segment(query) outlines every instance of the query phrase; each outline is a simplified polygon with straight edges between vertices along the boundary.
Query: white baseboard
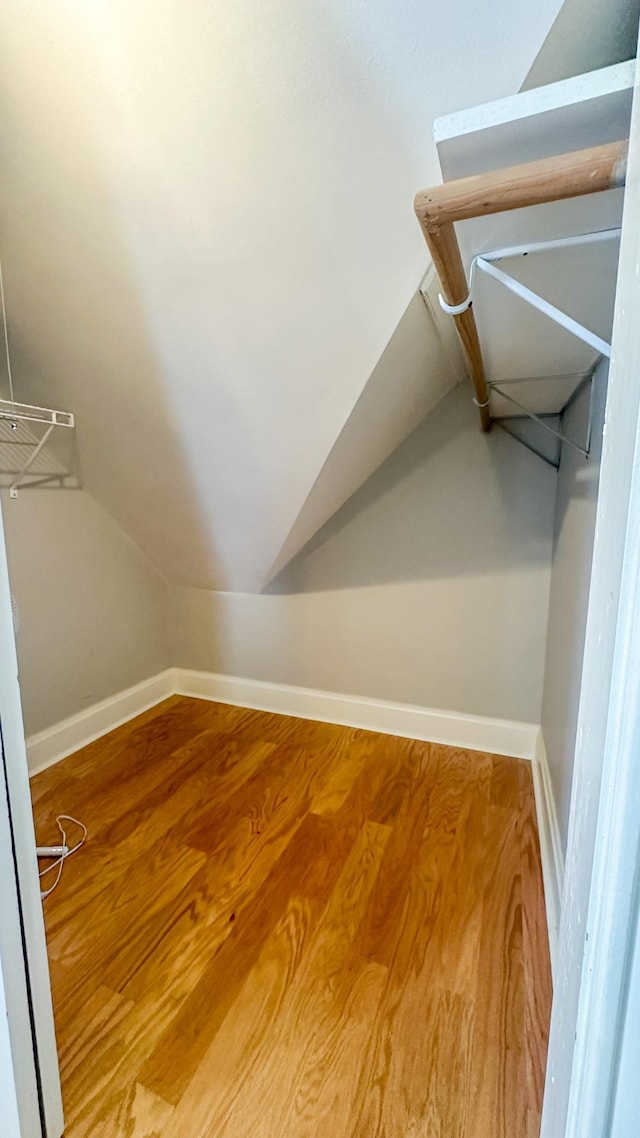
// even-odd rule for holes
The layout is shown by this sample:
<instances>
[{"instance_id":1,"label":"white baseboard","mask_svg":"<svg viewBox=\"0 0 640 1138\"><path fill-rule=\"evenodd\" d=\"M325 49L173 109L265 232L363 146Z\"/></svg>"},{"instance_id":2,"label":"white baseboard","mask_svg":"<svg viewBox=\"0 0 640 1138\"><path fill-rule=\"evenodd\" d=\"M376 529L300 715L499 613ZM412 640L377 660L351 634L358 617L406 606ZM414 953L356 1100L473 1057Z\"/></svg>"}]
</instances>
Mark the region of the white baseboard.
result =
<instances>
[{"instance_id":1,"label":"white baseboard","mask_svg":"<svg viewBox=\"0 0 640 1138\"><path fill-rule=\"evenodd\" d=\"M52 727L27 738L26 743L30 776L38 773L173 694L175 682L174 672L171 668L94 705L85 710L60 722Z\"/></svg>"},{"instance_id":2,"label":"white baseboard","mask_svg":"<svg viewBox=\"0 0 640 1138\"><path fill-rule=\"evenodd\" d=\"M107 699L26 740L30 775L37 773L117 727L173 694L180 694L303 718L333 723L476 750L529 759L534 758L538 731L536 724L470 715L280 684L178 668L169 669Z\"/></svg>"},{"instance_id":3,"label":"white baseboard","mask_svg":"<svg viewBox=\"0 0 640 1138\"><path fill-rule=\"evenodd\" d=\"M179 668L174 668L176 693L262 710L460 747L529 759L534 758L538 727L534 724L437 710L362 697Z\"/></svg>"},{"instance_id":4,"label":"white baseboard","mask_svg":"<svg viewBox=\"0 0 640 1138\"><path fill-rule=\"evenodd\" d=\"M552 973L555 979L558 954L559 933L564 882L564 861L555 801L542 730L538 732L533 768L533 776L546 908Z\"/></svg>"}]
</instances>

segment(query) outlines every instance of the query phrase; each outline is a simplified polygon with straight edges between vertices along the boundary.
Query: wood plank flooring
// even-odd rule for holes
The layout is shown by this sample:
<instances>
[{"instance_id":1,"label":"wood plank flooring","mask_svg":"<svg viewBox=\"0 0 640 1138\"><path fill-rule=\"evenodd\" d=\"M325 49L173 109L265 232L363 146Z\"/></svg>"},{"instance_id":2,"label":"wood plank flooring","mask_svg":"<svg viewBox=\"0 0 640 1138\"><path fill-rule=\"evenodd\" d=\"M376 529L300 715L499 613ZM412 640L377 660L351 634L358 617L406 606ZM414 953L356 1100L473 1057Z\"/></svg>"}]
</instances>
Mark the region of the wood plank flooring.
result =
<instances>
[{"instance_id":1,"label":"wood plank flooring","mask_svg":"<svg viewBox=\"0 0 640 1138\"><path fill-rule=\"evenodd\" d=\"M57 842L56 813L74 814L89 827L88 843L65 865L61 884L44 903L68 1138L529 1138L538 1136L551 992L541 873L529 763L179 697L174 697L32 779L37 835L42 844Z\"/></svg>"}]
</instances>

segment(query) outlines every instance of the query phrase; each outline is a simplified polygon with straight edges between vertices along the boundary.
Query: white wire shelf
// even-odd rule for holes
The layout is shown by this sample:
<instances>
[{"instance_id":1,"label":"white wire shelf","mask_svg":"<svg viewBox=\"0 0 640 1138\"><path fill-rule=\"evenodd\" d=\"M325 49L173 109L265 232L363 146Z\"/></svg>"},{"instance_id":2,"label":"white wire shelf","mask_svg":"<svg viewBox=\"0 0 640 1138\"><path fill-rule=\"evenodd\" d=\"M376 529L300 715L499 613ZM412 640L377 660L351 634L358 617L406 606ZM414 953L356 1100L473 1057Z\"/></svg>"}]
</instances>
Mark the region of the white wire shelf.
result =
<instances>
[{"instance_id":1,"label":"white wire shelf","mask_svg":"<svg viewBox=\"0 0 640 1138\"><path fill-rule=\"evenodd\" d=\"M70 412L0 399L0 476L8 476L10 498L17 498L20 486L26 485L43 485L55 481L61 486L65 486L71 473L47 445L54 431L58 429L68 430L75 427L74 415ZM43 433L38 434L38 427L44 428Z\"/></svg>"},{"instance_id":2,"label":"white wire shelf","mask_svg":"<svg viewBox=\"0 0 640 1138\"><path fill-rule=\"evenodd\" d=\"M17 422L24 421L33 422L60 427L74 428L75 424L74 415L70 412L63 411L7 400L0 399L0 419L4 419Z\"/></svg>"},{"instance_id":3,"label":"white wire shelf","mask_svg":"<svg viewBox=\"0 0 640 1138\"><path fill-rule=\"evenodd\" d=\"M477 255L471 261L467 297L459 304L449 305L440 293L439 302L442 310L449 315L458 316L470 308L473 302L478 273L484 273L517 297L547 317L597 353L597 359L588 372L572 376L564 374L505 378L487 381L488 398L486 403L476 405L491 408L491 418L510 433L509 422L523 417L532 421L550 437L554 437L560 445L567 444L585 457L589 458L591 442L591 422L593 402L593 376L598 358L610 358L611 346L609 342L496 265L497 262L524 257L534 254L619 240L621 231L619 227L556 239L526 243L485 252ZM547 411L537 410L520 401L504 388L516 384L528 385L557 382L559 387L572 379L576 379L562 404ZM584 441L570 438L556 427L555 419L562 423L562 416L586 383L590 385L589 421ZM560 450L554 461L516 434L515 437L553 465L558 466ZM497 415L496 398L501 413Z\"/></svg>"}]
</instances>

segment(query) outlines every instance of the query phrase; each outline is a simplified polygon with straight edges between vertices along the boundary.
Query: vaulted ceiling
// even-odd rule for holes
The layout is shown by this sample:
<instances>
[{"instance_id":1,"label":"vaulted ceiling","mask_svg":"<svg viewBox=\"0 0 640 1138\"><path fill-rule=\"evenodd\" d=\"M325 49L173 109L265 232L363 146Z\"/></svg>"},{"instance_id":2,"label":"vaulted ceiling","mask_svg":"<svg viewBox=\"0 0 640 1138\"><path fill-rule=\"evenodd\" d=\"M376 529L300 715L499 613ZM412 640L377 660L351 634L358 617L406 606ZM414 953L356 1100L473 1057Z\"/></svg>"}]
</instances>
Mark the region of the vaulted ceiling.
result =
<instances>
[{"instance_id":1,"label":"vaulted ceiling","mask_svg":"<svg viewBox=\"0 0 640 1138\"><path fill-rule=\"evenodd\" d=\"M504 0L439 5L425 0L326 0L321 5L290 0L36 0L7 0L0 43L0 221L16 396L76 411L83 483L132 536L169 580L209 588L256 591L411 430L458 377L429 317L414 298L428 259L411 207L414 191L440 178L430 126L437 115L518 91L562 4L556 0L523 5Z\"/></svg>"}]
</instances>

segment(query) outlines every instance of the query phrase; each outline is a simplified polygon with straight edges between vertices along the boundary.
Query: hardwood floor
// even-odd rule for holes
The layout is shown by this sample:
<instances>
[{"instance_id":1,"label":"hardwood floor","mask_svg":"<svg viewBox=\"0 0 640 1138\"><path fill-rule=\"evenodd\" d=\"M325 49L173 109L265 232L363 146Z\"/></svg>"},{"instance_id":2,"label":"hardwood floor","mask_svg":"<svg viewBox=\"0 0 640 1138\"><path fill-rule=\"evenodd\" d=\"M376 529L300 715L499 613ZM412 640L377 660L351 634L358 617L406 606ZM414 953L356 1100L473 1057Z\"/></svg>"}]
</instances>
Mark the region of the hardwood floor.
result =
<instances>
[{"instance_id":1,"label":"hardwood floor","mask_svg":"<svg viewBox=\"0 0 640 1138\"><path fill-rule=\"evenodd\" d=\"M551 994L541 873L529 763L176 696L31 780L38 841L57 842L56 813L80 817L90 830L87 844L66 864L60 886L45 903L45 909L68 1138L537 1138Z\"/></svg>"}]
</instances>

